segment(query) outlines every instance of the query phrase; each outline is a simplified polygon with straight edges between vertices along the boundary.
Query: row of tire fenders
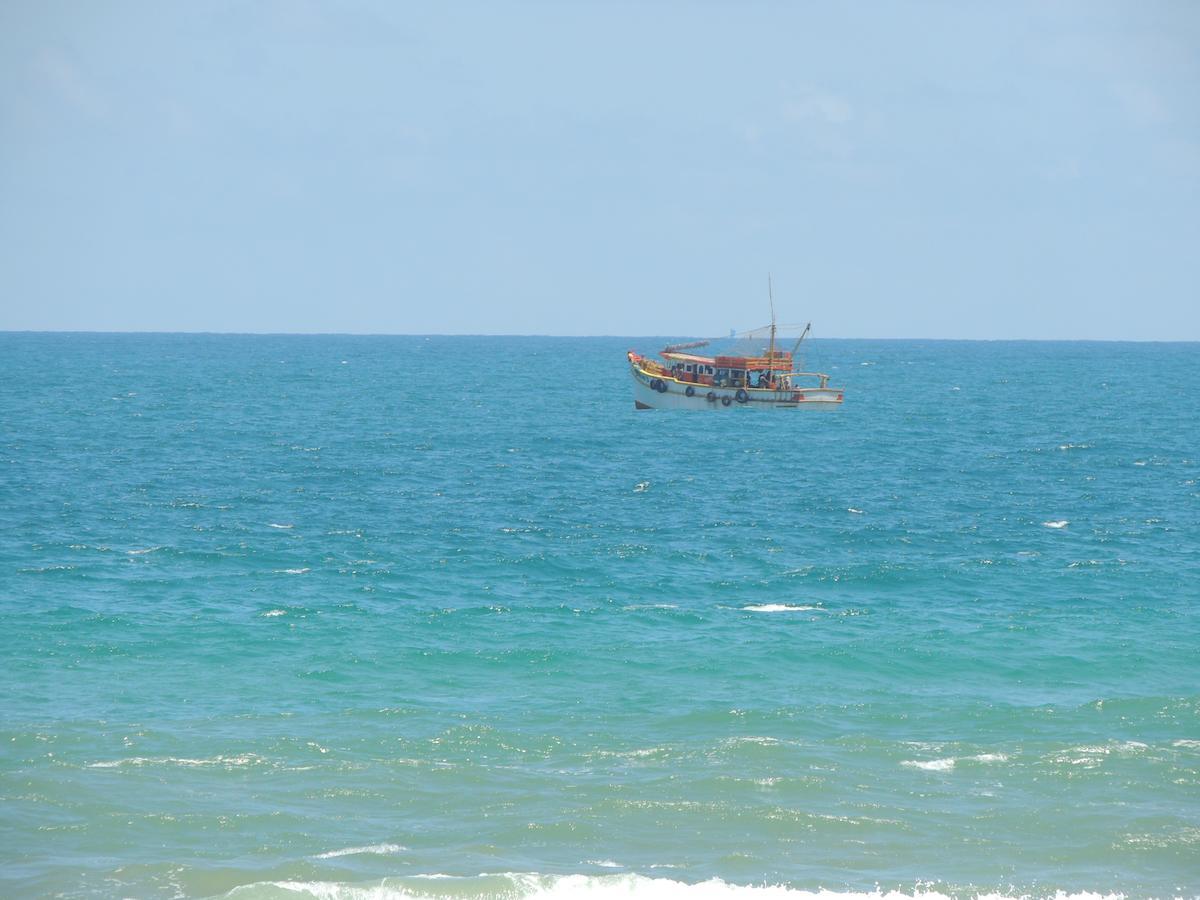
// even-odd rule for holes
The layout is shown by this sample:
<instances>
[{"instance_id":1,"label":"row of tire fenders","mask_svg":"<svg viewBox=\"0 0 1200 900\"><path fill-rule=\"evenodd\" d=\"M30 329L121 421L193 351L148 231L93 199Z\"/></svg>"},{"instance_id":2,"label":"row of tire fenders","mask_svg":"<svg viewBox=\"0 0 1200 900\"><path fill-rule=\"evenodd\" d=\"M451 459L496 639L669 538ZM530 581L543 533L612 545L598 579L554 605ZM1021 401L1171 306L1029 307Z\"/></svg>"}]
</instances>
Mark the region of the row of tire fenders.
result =
<instances>
[{"instance_id":1,"label":"row of tire fenders","mask_svg":"<svg viewBox=\"0 0 1200 900\"><path fill-rule=\"evenodd\" d=\"M746 403L750 398L748 392L743 388L739 388L734 396L724 395L719 395L714 391L708 391L705 398L709 402L717 402L719 399L723 406L729 406L735 400L740 404ZM660 378L653 378L649 384L650 388L659 393L666 393L668 389L665 381ZM688 384L684 392L686 396L691 397L697 395L694 385Z\"/></svg>"}]
</instances>

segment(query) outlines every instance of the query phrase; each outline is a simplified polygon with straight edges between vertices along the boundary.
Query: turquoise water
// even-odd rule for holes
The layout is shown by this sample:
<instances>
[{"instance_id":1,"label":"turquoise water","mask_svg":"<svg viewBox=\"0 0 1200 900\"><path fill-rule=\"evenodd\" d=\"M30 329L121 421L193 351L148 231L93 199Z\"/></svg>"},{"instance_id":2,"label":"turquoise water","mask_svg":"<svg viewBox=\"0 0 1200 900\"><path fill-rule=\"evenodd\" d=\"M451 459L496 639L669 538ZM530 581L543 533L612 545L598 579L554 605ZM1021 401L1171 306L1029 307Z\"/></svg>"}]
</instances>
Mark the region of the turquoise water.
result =
<instances>
[{"instance_id":1,"label":"turquoise water","mask_svg":"<svg viewBox=\"0 0 1200 900\"><path fill-rule=\"evenodd\" d=\"M661 341L628 339L2 335L0 344L0 892L7 896L293 897L901 894L1198 896L1200 886L1200 345L815 341L808 363L829 370L848 398L838 412L635 413L623 351L655 351Z\"/></svg>"}]
</instances>

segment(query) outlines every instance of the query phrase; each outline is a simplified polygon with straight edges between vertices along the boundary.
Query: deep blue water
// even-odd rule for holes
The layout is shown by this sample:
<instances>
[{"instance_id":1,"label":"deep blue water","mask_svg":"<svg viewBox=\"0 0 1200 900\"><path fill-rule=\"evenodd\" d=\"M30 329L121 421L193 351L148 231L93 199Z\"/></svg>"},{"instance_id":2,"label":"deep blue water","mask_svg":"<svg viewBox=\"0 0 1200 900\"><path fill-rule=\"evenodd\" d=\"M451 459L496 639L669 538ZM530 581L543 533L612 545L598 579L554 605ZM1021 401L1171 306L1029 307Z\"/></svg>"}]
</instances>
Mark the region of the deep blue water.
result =
<instances>
[{"instance_id":1,"label":"deep blue water","mask_svg":"<svg viewBox=\"0 0 1200 900\"><path fill-rule=\"evenodd\" d=\"M1200 893L1200 344L814 341L808 360L847 392L840 411L635 412L623 351L659 349L656 339L0 334L0 892L10 896L507 896L677 892L701 895L814 891L1032 895L1091 892L1166 897Z\"/></svg>"}]
</instances>

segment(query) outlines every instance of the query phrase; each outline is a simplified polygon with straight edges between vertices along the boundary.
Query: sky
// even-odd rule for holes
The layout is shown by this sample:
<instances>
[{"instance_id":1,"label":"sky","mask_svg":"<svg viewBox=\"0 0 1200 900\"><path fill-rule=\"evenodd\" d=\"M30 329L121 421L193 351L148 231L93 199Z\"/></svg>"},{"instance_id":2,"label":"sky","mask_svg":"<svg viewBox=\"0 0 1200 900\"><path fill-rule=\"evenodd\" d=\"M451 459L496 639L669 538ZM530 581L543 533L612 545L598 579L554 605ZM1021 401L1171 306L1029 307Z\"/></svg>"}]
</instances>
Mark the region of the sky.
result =
<instances>
[{"instance_id":1,"label":"sky","mask_svg":"<svg viewBox=\"0 0 1200 900\"><path fill-rule=\"evenodd\" d=\"M767 273L781 322L811 321L816 337L1200 340L1200 3L1190 2L677 2L457 2L210 0L193 3L0 0L0 330L157 331L612 335L718 335L768 322Z\"/></svg>"}]
</instances>

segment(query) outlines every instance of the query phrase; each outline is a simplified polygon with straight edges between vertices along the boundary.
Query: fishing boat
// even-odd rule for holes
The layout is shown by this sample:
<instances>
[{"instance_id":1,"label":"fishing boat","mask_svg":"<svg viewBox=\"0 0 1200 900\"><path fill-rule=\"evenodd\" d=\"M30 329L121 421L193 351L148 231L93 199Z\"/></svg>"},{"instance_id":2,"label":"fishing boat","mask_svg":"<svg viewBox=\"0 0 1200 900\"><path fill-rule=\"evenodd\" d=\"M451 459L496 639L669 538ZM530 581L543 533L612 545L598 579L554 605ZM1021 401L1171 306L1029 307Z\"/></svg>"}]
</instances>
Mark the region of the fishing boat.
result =
<instances>
[{"instance_id":1,"label":"fishing boat","mask_svg":"<svg viewBox=\"0 0 1200 900\"><path fill-rule=\"evenodd\" d=\"M835 409L843 403L843 388L831 387L829 374L795 370L796 352L811 330L811 323L805 326L789 351L777 348L781 330L789 330L789 326L776 326L772 296L772 320L769 326L730 336L722 353L709 356L696 352L719 342L702 340L670 345L659 352L660 361L630 350L627 356L634 387L635 408L643 409Z\"/></svg>"}]
</instances>

